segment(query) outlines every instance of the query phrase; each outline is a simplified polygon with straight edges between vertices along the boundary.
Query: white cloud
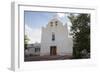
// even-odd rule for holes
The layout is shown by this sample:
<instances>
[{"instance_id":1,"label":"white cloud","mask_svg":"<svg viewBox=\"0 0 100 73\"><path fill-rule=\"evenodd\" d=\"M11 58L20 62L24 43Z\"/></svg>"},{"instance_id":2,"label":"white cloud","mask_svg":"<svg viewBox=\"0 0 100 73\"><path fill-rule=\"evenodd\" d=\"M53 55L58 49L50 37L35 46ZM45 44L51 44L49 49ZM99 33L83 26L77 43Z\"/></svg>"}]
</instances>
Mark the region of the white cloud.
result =
<instances>
[{"instance_id":1,"label":"white cloud","mask_svg":"<svg viewBox=\"0 0 100 73\"><path fill-rule=\"evenodd\" d=\"M41 41L41 29L37 29L39 28L35 29L37 28L33 29L26 24L25 27L25 33L29 38L30 39L29 43L33 43L37 42L40 43Z\"/></svg>"},{"instance_id":2,"label":"white cloud","mask_svg":"<svg viewBox=\"0 0 100 73\"><path fill-rule=\"evenodd\" d=\"M66 15L63 13L57 13L58 17L62 18L63 17Z\"/></svg>"}]
</instances>

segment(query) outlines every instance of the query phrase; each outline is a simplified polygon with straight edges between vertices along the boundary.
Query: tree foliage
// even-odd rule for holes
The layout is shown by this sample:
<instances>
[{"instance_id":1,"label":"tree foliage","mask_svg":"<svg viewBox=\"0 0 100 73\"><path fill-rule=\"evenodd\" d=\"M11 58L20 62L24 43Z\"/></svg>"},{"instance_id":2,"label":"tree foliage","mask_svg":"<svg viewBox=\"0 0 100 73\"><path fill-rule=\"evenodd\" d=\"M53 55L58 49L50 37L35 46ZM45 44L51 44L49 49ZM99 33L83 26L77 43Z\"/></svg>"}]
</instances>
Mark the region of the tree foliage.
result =
<instances>
[{"instance_id":1,"label":"tree foliage","mask_svg":"<svg viewBox=\"0 0 100 73\"><path fill-rule=\"evenodd\" d=\"M24 43L25 49L27 49L27 45L30 40L27 35L24 35Z\"/></svg>"},{"instance_id":2,"label":"tree foliage","mask_svg":"<svg viewBox=\"0 0 100 73\"><path fill-rule=\"evenodd\" d=\"M90 53L90 14L80 14L74 15L76 14L70 14L68 18L69 18L72 24L71 28L73 39L73 52L74 58L82 58L82 51L85 50L86 50L87 53Z\"/></svg>"}]
</instances>

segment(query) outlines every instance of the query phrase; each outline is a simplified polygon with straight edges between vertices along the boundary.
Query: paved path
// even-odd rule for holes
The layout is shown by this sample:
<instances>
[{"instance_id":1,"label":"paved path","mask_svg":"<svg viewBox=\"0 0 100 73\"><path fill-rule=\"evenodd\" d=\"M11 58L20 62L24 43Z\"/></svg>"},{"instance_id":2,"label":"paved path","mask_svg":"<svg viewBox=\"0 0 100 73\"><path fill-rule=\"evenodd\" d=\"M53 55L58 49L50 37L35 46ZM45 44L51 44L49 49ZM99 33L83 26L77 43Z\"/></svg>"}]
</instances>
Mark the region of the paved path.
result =
<instances>
[{"instance_id":1,"label":"paved path","mask_svg":"<svg viewBox=\"0 0 100 73\"><path fill-rule=\"evenodd\" d=\"M25 61L41 61L54 60L60 60L69 59L73 58L71 56L67 56L67 55L62 56L56 55L58 56L35 56L27 57L26 56Z\"/></svg>"}]
</instances>

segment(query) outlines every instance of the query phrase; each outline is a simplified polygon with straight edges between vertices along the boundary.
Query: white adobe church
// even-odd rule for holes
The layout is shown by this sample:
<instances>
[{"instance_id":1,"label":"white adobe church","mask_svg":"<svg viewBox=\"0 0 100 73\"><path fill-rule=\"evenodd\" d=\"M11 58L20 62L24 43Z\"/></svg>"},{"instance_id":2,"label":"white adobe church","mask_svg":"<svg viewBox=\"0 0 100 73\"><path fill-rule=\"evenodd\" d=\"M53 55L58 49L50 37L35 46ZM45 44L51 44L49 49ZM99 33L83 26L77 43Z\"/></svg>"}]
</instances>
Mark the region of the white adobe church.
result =
<instances>
[{"instance_id":1,"label":"white adobe church","mask_svg":"<svg viewBox=\"0 0 100 73\"><path fill-rule=\"evenodd\" d=\"M67 55L72 56L73 49L72 46L73 48L73 43L72 38L69 38L68 35L68 29L67 25L68 24L64 25L63 24L58 17L54 17L54 18L50 20L50 21L47 25L46 27L42 27L42 32L41 43L40 56L47 55Z\"/></svg>"}]
</instances>

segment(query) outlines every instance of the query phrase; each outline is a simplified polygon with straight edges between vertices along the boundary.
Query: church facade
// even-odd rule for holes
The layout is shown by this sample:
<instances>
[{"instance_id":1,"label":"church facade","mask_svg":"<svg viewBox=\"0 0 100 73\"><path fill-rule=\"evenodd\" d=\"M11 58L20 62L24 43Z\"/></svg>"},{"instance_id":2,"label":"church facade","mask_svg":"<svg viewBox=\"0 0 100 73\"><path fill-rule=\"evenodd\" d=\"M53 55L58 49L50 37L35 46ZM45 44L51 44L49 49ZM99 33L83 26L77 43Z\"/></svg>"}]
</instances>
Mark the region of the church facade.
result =
<instances>
[{"instance_id":1,"label":"church facade","mask_svg":"<svg viewBox=\"0 0 100 73\"><path fill-rule=\"evenodd\" d=\"M72 56L73 49L72 46L73 48L73 43L72 38L69 38L68 35L68 29L67 25L63 25L63 23L59 20L61 19L55 18L54 18L50 20L46 27L42 27L42 32L41 43L40 56L48 55L52 55L50 56L55 55L67 55Z\"/></svg>"}]
</instances>

